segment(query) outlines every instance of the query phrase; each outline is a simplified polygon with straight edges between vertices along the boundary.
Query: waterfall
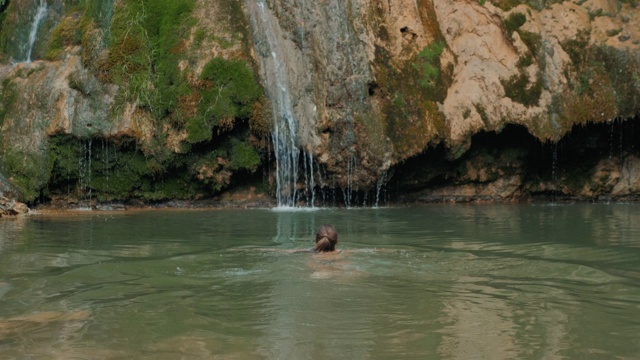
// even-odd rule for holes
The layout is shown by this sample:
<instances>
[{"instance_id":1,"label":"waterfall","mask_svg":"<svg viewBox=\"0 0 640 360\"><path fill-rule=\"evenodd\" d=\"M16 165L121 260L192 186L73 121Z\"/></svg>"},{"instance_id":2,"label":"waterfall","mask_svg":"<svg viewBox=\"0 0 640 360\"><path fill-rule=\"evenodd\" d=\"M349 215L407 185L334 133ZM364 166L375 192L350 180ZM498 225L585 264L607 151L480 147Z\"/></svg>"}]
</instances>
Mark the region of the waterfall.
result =
<instances>
[{"instance_id":1,"label":"waterfall","mask_svg":"<svg viewBox=\"0 0 640 360\"><path fill-rule=\"evenodd\" d=\"M305 188L307 191L307 206L311 208L315 208L315 188L316 184L314 172L314 161L312 153L306 153L306 156L303 157L304 161L305 183Z\"/></svg>"},{"instance_id":2,"label":"waterfall","mask_svg":"<svg viewBox=\"0 0 640 360\"><path fill-rule=\"evenodd\" d=\"M274 145L274 152L276 159L276 168L277 202L279 207L296 207L298 196L297 186L300 152L297 139L297 123L292 106L287 69L287 59L279 40L282 38L277 20L268 12L267 6L264 0L250 0L246 2L251 15L257 46L264 51L259 51L265 86L273 107L274 121L272 132L272 141Z\"/></svg>"},{"instance_id":3,"label":"waterfall","mask_svg":"<svg viewBox=\"0 0 640 360\"><path fill-rule=\"evenodd\" d=\"M552 203L556 203L556 198L559 192L558 189L558 142L553 142L552 165Z\"/></svg>"},{"instance_id":4,"label":"waterfall","mask_svg":"<svg viewBox=\"0 0 640 360\"><path fill-rule=\"evenodd\" d=\"M380 199L381 192L386 183L387 179L387 173L385 170L381 175L376 184L376 189L375 202L374 207L377 208L379 207L381 198Z\"/></svg>"},{"instance_id":5,"label":"waterfall","mask_svg":"<svg viewBox=\"0 0 640 360\"><path fill-rule=\"evenodd\" d=\"M90 208L91 192L91 152L92 144L91 140L87 140L82 142L82 150L81 155L78 159L78 200L82 202L87 201L87 193L89 196L89 200L87 208Z\"/></svg>"},{"instance_id":6,"label":"waterfall","mask_svg":"<svg viewBox=\"0 0 640 360\"><path fill-rule=\"evenodd\" d=\"M26 50L25 59L21 62L31 62L31 56L34 45L37 38L37 34L41 23L45 17L47 12L47 5L46 0L40 0L38 8L32 23L28 39L26 46Z\"/></svg>"},{"instance_id":7,"label":"waterfall","mask_svg":"<svg viewBox=\"0 0 640 360\"><path fill-rule=\"evenodd\" d=\"M333 142L348 148L354 147L356 138L353 134L354 116L370 112L367 94L368 84L373 81L366 50L356 25L351 23L361 21L362 11L352 2L341 0L330 0L319 2L311 0L244 0L244 7L251 26L262 83L272 106L273 119L272 136L276 166L276 196L279 207L295 207L303 203L309 207L325 204L327 185L335 198L335 177L332 186L324 183L319 166L325 163L314 159L314 153L324 141L318 133L317 121L330 122L337 131L331 134ZM345 206L349 207L358 202L358 182L356 178L358 159L357 154L349 153L347 184L341 184Z\"/></svg>"}]
</instances>

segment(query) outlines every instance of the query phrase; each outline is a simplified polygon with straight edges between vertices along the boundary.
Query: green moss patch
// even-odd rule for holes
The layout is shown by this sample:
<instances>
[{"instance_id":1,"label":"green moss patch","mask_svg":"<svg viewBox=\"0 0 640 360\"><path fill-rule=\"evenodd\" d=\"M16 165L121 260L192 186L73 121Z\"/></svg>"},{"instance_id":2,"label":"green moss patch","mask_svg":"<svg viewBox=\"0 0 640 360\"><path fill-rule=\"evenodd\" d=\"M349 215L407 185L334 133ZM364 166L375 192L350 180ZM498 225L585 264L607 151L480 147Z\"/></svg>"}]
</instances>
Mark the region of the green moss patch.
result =
<instances>
[{"instance_id":1,"label":"green moss patch","mask_svg":"<svg viewBox=\"0 0 640 360\"><path fill-rule=\"evenodd\" d=\"M504 20L504 24L508 34L510 38L512 36L511 35L523 25L526 23L526 17L524 14L517 12L514 13L510 14L508 18Z\"/></svg>"},{"instance_id":2,"label":"green moss patch","mask_svg":"<svg viewBox=\"0 0 640 360\"><path fill-rule=\"evenodd\" d=\"M119 95L119 102L135 102L152 113L155 118L161 119L171 115L174 111L179 97L187 94L190 90L185 76L178 67L179 61L187 55L184 40L188 37L193 21L190 14L193 9L193 0L157 0L142 2L131 0L116 2L111 28L108 57L96 67L102 80L120 85L122 89Z\"/></svg>"},{"instance_id":3,"label":"green moss patch","mask_svg":"<svg viewBox=\"0 0 640 360\"><path fill-rule=\"evenodd\" d=\"M443 135L446 130L443 115L438 111L436 103L444 100L447 90L451 83L453 68L441 70L440 57L446 46L443 39L435 41L423 49L410 60L398 66L390 62L389 56L383 48L378 47L376 53L379 66L377 76L382 93L388 93L388 101L383 112L386 116L386 132L392 142L399 157L403 158L420 152L433 140Z\"/></svg>"},{"instance_id":4,"label":"green moss patch","mask_svg":"<svg viewBox=\"0 0 640 360\"><path fill-rule=\"evenodd\" d=\"M520 73L507 80L502 82L505 91L505 95L515 101L529 107L538 104L543 88L542 81L539 77L534 83L530 84L528 76L524 73Z\"/></svg>"},{"instance_id":5,"label":"green moss patch","mask_svg":"<svg viewBox=\"0 0 640 360\"><path fill-rule=\"evenodd\" d=\"M69 46L81 44L83 35L83 28L81 24L82 20L81 13L77 12L62 18L52 32L47 48L45 56L46 60L53 60L57 59L65 48Z\"/></svg>"},{"instance_id":6,"label":"green moss patch","mask_svg":"<svg viewBox=\"0 0 640 360\"><path fill-rule=\"evenodd\" d=\"M434 41L419 52L415 63L413 64L414 68L420 76L418 82L423 89L432 91L436 86L440 76L440 56L444 49L445 44L444 41Z\"/></svg>"},{"instance_id":7,"label":"green moss patch","mask_svg":"<svg viewBox=\"0 0 640 360\"><path fill-rule=\"evenodd\" d=\"M0 164L2 164L2 169L12 184L19 192L23 201L30 202L34 201L40 194L40 190L47 182L51 173L51 162L45 157L38 156L15 149L7 149L5 148L0 156Z\"/></svg>"},{"instance_id":8,"label":"green moss patch","mask_svg":"<svg viewBox=\"0 0 640 360\"><path fill-rule=\"evenodd\" d=\"M233 128L233 123L236 118L245 119L251 116L254 111L254 106L262 94L262 90L255 79L252 71L244 61L238 60L227 60L219 58L215 58L205 65L200 77L201 81L200 99L197 106L197 113L187 121L188 136L187 141L193 143L211 140L213 128L217 126L227 130Z\"/></svg>"},{"instance_id":9,"label":"green moss patch","mask_svg":"<svg viewBox=\"0 0 640 360\"><path fill-rule=\"evenodd\" d=\"M237 139L224 141L218 149L198 149L189 154L174 154L164 159L146 155L137 147L133 139L108 140L96 138L92 139L80 139L66 135L59 135L51 138L49 142L49 166L44 168L49 170L50 176L44 176L47 186L42 189L45 196L65 196L78 199L86 199L90 196L99 201L107 201L137 199L148 201L161 201L173 199L192 199L199 196L211 196L228 186L235 171L242 171L252 175L262 163L262 154L251 145ZM44 184L31 187L36 190L30 195L37 195Z\"/></svg>"},{"instance_id":10,"label":"green moss patch","mask_svg":"<svg viewBox=\"0 0 640 360\"><path fill-rule=\"evenodd\" d=\"M588 122L597 122L608 121L617 117L630 117L640 112L640 78L639 73L640 62L635 55L627 51L604 46L596 46L579 52L577 48L580 43L568 42L562 45L567 50L574 62L574 67L568 71L566 75L569 80L569 89L561 95L559 110L559 121L564 131L568 131L573 125Z\"/></svg>"}]
</instances>

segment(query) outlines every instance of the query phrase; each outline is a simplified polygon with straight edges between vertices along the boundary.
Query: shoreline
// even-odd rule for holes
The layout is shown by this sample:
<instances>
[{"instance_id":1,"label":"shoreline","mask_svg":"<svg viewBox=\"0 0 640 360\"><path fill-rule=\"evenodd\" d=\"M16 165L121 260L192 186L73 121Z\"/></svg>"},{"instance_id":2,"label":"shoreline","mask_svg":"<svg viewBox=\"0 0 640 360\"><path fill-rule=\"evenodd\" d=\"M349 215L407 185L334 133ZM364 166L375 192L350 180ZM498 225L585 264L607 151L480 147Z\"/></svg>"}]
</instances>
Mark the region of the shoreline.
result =
<instances>
[{"instance_id":1,"label":"shoreline","mask_svg":"<svg viewBox=\"0 0 640 360\"><path fill-rule=\"evenodd\" d=\"M174 200L151 202L138 199L131 199L123 201L111 201L101 202L96 199L80 200L76 198L57 197L45 202L29 206L10 197L6 197L0 194L0 218L13 217L24 214L49 215L111 213L166 210L175 211L230 209L255 209L280 210L341 209L360 209L383 208L416 207L432 205L498 205L553 204L564 205L577 204L640 203L640 194L620 196L601 196L594 198L548 193L530 194L526 196L505 198L499 195L443 194L438 195L417 193L392 196L393 200L382 200L378 205L365 203L347 207L342 204L335 204L327 206L307 207L305 203L300 203L298 207L290 209L278 208L276 199L252 187L244 191L226 192L220 196L190 200Z\"/></svg>"},{"instance_id":2,"label":"shoreline","mask_svg":"<svg viewBox=\"0 0 640 360\"><path fill-rule=\"evenodd\" d=\"M260 209L274 211L279 209L274 201L227 201L212 199L206 200L177 200L155 203L130 203L124 202L100 203L89 205L85 203L67 204L63 206L50 204L40 204L29 208L27 212L20 214L4 214L1 218L14 218L20 215L42 215L46 216L67 215L112 214L153 211L205 211L229 209L229 210ZM640 204L640 200L636 197L601 199L555 199L544 197L538 197L525 200L513 201L479 200L442 199L438 201L416 201L386 202L381 206L355 206L351 207L339 206L326 206L311 208L301 206L291 209L294 211L298 210L323 209L375 209L415 207L441 205L450 206L515 205L557 205L592 204Z\"/></svg>"}]
</instances>

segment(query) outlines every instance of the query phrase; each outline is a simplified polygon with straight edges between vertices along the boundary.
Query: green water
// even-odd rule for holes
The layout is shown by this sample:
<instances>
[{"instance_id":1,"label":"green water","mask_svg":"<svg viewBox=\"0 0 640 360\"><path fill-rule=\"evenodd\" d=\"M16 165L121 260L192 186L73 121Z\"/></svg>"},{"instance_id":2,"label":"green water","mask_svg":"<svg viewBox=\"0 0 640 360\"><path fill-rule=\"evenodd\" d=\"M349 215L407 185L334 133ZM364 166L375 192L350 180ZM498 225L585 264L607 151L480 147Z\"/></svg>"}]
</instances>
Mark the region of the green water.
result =
<instances>
[{"instance_id":1,"label":"green water","mask_svg":"<svg viewBox=\"0 0 640 360\"><path fill-rule=\"evenodd\" d=\"M640 355L640 205L582 205L529 205L433 206L414 208L278 212L267 210L173 211L104 213L84 212L68 216L36 216L0 221L0 359L563 359L635 359ZM287 253L280 250L310 247L315 228L324 223L334 223L340 234L341 255L333 256Z\"/></svg>"}]
</instances>

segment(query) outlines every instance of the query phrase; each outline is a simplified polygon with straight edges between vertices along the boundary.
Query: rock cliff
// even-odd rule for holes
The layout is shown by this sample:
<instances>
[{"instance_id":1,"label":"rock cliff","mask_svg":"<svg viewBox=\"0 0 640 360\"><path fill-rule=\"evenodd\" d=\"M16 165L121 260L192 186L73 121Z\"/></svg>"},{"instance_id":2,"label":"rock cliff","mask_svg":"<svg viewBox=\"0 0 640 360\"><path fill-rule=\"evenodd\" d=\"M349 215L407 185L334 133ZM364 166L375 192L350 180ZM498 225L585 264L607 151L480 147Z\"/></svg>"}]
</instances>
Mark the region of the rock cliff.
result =
<instances>
[{"instance_id":1,"label":"rock cliff","mask_svg":"<svg viewBox=\"0 0 640 360\"><path fill-rule=\"evenodd\" d=\"M253 186L281 201L321 205L329 197L347 205L375 202L385 188L391 200L429 201L520 200L539 195L567 198L635 198L639 182L636 122L640 107L640 7L636 1L592 0L584 1L322 0L175 0L102 0L84 3L62 0L8 0L0 6L0 171L7 178L5 189L30 203L60 199L69 203L86 201L198 199ZM39 9L45 15L35 23Z\"/></svg>"}]
</instances>

